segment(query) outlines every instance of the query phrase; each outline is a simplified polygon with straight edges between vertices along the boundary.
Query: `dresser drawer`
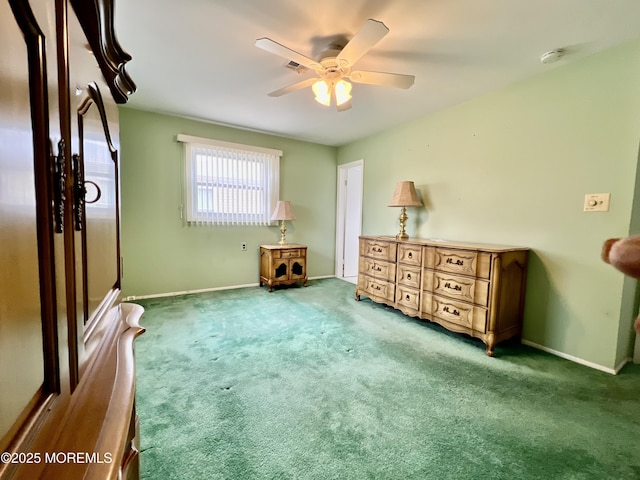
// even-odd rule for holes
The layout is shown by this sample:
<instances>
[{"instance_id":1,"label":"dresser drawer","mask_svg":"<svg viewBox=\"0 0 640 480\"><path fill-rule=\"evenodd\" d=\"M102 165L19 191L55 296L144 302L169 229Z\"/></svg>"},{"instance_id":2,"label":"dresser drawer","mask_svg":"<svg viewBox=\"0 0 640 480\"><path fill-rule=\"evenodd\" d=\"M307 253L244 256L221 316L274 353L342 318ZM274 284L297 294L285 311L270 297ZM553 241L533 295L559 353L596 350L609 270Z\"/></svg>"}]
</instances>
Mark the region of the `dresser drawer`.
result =
<instances>
[{"instance_id":1,"label":"dresser drawer","mask_svg":"<svg viewBox=\"0 0 640 480\"><path fill-rule=\"evenodd\" d=\"M424 266L437 270L460 274L464 275L475 276L488 279L490 276L491 258L491 254L484 252L478 252L474 250L463 250L439 248L426 248L427 259Z\"/></svg>"},{"instance_id":2,"label":"dresser drawer","mask_svg":"<svg viewBox=\"0 0 640 480\"><path fill-rule=\"evenodd\" d=\"M398 244L397 259L398 263L402 263L410 265L421 266L422 258L422 251L423 247L418 245Z\"/></svg>"},{"instance_id":3,"label":"dresser drawer","mask_svg":"<svg viewBox=\"0 0 640 480\"><path fill-rule=\"evenodd\" d=\"M422 301L422 314L428 317L432 317L471 331L486 333L487 314L487 310L481 307L432 294L427 292L423 292Z\"/></svg>"},{"instance_id":4,"label":"dresser drawer","mask_svg":"<svg viewBox=\"0 0 640 480\"><path fill-rule=\"evenodd\" d=\"M419 267L415 267L398 264L397 269L397 279L398 283L417 289L421 289L421 270Z\"/></svg>"},{"instance_id":5,"label":"dresser drawer","mask_svg":"<svg viewBox=\"0 0 640 480\"><path fill-rule=\"evenodd\" d=\"M394 262L396 261L396 252L397 244L394 242L388 242L369 239L363 239L360 243L360 255L387 261Z\"/></svg>"},{"instance_id":6,"label":"dresser drawer","mask_svg":"<svg viewBox=\"0 0 640 480\"><path fill-rule=\"evenodd\" d=\"M303 254L301 250L299 249L290 249L286 250L282 250L282 258L286 258L301 257Z\"/></svg>"},{"instance_id":7,"label":"dresser drawer","mask_svg":"<svg viewBox=\"0 0 640 480\"><path fill-rule=\"evenodd\" d=\"M396 291L396 304L407 307L412 310L417 314L419 312L420 304L419 300L420 296L419 290L410 288L402 285L398 285Z\"/></svg>"},{"instance_id":8,"label":"dresser drawer","mask_svg":"<svg viewBox=\"0 0 640 480\"><path fill-rule=\"evenodd\" d=\"M488 306L489 292L489 281L474 278L455 275L440 271L436 271L428 269L424 269L423 274L423 287L426 291L447 297L477 304L484 307Z\"/></svg>"},{"instance_id":9,"label":"dresser drawer","mask_svg":"<svg viewBox=\"0 0 640 480\"><path fill-rule=\"evenodd\" d=\"M272 255L273 259L280 258L288 258L299 257L303 256L303 250L296 248L292 248L290 249L277 249L273 250Z\"/></svg>"},{"instance_id":10,"label":"dresser drawer","mask_svg":"<svg viewBox=\"0 0 640 480\"><path fill-rule=\"evenodd\" d=\"M360 273L369 275L377 279L385 280L391 282L395 282L396 272L396 265L397 264L365 257L360 257L359 266Z\"/></svg>"},{"instance_id":11,"label":"dresser drawer","mask_svg":"<svg viewBox=\"0 0 640 480\"><path fill-rule=\"evenodd\" d=\"M390 302L394 302L395 295L395 284L386 282L365 276L360 276L358 283L358 289L362 291L363 294L383 299Z\"/></svg>"}]
</instances>

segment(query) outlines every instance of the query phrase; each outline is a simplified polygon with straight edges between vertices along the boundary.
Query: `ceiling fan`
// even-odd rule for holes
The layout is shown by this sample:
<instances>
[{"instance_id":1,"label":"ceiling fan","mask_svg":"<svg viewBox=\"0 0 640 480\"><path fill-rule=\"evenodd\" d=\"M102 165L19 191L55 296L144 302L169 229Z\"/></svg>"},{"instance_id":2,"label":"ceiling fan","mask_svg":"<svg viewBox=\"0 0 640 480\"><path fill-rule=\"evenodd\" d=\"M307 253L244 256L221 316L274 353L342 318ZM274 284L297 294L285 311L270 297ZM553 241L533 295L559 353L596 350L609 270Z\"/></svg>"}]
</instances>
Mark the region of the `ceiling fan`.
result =
<instances>
[{"instance_id":1,"label":"ceiling fan","mask_svg":"<svg viewBox=\"0 0 640 480\"><path fill-rule=\"evenodd\" d=\"M338 111L344 111L351 108L351 85L347 80L355 83L388 86L406 89L412 86L415 78L413 75L359 70L352 70L353 65L390 31L382 22L373 19L369 19L346 45L332 44L320 54L320 58L316 61L268 38L260 38L256 40L255 45L264 50L287 59L314 71L316 76L301 81L269 93L269 96L278 97L291 92L311 86L318 102L328 106L335 102Z\"/></svg>"}]
</instances>

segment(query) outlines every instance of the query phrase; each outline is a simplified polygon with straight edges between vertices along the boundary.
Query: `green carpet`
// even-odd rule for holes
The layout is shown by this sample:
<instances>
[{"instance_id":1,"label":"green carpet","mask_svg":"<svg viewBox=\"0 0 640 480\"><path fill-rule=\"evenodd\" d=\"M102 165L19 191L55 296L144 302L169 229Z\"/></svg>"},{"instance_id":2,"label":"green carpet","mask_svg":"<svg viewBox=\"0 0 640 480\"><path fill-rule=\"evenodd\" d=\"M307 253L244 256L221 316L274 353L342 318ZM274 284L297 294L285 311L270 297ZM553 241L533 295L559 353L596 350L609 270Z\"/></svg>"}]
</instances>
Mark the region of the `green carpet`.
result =
<instances>
[{"instance_id":1,"label":"green carpet","mask_svg":"<svg viewBox=\"0 0 640 480\"><path fill-rule=\"evenodd\" d=\"M629 365L616 377L513 343L496 347L496 358L486 357L483 343L407 316L366 299L354 301L354 285L335 279L310 281L308 286L269 290L259 287L141 301L146 310L142 323L148 331L137 340L137 405L141 426L141 477L146 480L198 479L439 479L578 480L640 479L640 366Z\"/></svg>"}]
</instances>

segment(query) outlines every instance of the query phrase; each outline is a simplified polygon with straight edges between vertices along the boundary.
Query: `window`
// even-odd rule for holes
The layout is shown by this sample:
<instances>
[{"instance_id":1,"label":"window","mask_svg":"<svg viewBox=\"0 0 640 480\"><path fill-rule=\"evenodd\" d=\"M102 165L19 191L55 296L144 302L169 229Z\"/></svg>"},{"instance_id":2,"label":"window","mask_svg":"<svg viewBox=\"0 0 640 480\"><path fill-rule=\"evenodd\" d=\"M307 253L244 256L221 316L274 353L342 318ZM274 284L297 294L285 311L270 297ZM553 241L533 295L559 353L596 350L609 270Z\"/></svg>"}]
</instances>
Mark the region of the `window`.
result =
<instances>
[{"instance_id":1,"label":"window","mask_svg":"<svg viewBox=\"0 0 640 480\"><path fill-rule=\"evenodd\" d=\"M281 151L188 136L180 134L177 139L185 144L185 204L186 218L188 222L217 225L271 225L270 218L279 196L279 164Z\"/></svg>"}]
</instances>

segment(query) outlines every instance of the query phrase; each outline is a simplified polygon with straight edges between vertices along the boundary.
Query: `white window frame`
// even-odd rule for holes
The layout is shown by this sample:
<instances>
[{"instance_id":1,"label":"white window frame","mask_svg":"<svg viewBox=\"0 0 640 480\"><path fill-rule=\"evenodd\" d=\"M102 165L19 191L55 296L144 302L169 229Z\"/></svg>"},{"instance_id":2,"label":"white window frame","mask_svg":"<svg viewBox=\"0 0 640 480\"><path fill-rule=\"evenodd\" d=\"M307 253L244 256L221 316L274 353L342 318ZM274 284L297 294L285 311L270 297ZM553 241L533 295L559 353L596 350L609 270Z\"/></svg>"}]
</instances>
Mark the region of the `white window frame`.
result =
<instances>
[{"instance_id":1,"label":"white window frame","mask_svg":"<svg viewBox=\"0 0 640 480\"><path fill-rule=\"evenodd\" d=\"M283 151L180 134L176 138L184 144L184 207L186 222L209 225L271 225L271 215L279 197L279 163Z\"/></svg>"}]
</instances>

